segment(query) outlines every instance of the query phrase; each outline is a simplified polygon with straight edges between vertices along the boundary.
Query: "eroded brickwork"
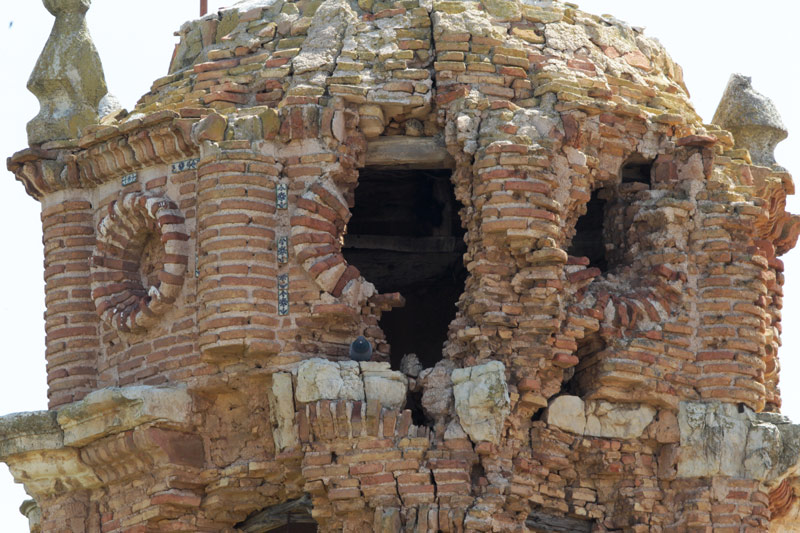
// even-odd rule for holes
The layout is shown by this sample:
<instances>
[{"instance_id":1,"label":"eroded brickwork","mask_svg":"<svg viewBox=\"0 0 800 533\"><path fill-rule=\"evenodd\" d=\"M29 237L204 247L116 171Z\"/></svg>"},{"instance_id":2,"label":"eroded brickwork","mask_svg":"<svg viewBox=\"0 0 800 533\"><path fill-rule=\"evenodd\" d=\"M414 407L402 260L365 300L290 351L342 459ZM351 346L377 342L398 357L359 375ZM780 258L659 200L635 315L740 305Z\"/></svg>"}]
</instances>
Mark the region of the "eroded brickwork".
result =
<instances>
[{"instance_id":1,"label":"eroded brickwork","mask_svg":"<svg viewBox=\"0 0 800 533\"><path fill-rule=\"evenodd\" d=\"M184 25L168 76L156 81L132 112L117 112L82 130L80 138L38 143L10 158L9 167L43 207L50 411L4 417L0 454L39 505L42 532L267 531L293 514L322 531L739 531L791 531L796 502L799 429L779 414L778 362L783 266L778 257L794 246L800 225L785 209L786 195L794 192L790 175L780 167L754 165L746 146L718 126L701 123L689 101L679 68L656 41L617 20L583 13L571 4L518 0L373 2L264 0L241 5ZM414 356L394 352L381 318L408 303L402 293L378 290L347 252L361 243L380 242L368 267L384 274L396 262L383 252L458 253L462 250L434 212L436 234L347 240L359 179L367 170L374 176L396 169L448 171L464 240L466 280L440 354L425 369ZM371 362L349 362L349 345L362 334L374 348ZM388 210L425 202L370 194ZM405 328L401 336L424 337L427 329Z\"/></svg>"}]
</instances>

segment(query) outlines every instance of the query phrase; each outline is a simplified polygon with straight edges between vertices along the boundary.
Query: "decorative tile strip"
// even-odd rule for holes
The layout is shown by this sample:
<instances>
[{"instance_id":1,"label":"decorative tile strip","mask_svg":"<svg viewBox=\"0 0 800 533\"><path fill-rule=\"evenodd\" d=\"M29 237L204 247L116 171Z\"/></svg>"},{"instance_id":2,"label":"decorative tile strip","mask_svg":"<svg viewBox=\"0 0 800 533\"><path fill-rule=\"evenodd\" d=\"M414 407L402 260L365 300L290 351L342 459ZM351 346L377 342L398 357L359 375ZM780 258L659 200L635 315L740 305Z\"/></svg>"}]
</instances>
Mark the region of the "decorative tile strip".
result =
<instances>
[{"instance_id":1,"label":"decorative tile strip","mask_svg":"<svg viewBox=\"0 0 800 533\"><path fill-rule=\"evenodd\" d=\"M288 209L288 185L283 183L278 183L276 192L277 200L277 209Z\"/></svg>"},{"instance_id":2,"label":"decorative tile strip","mask_svg":"<svg viewBox=\"0 0 800 533\"><path fill-rule=\"evenodd\" d=\"M288 236L283 236L278 239L277 258L279 263L283 264L288 263Z\"/></svg>"},{"instance_id":3,"label":"decorative tile strip","mask_svg":"<svg viewBox=\"0 0 800 533\"><path fill-rule=\"evenodd\" d=\"M280 274L278 277L278 311L279 315L284 316L289 314L289 274Z\"/></svg>"},{"instance_id":4,"label":"decorative tile strip","mask_svg":"<svg viewBox=\"0 0 800 533\"><path fill-rule=\"evenodd\" d=\"M199 158L194 158L182 161L176 162L172 164L172 173L181 172L191 170L196 170L199 162Z\"/></svg>"},{"instance_id":5,"label":"decorative tile strip","mask_svg":"<svg viewBox=\"0 0 800 533\"><path fill-rule=\"evenodd\" d=\"M122 186L126 186L136 182L138 179L138 174L136 173L132 173L126 175L122 177L121 182Z\"/></svg>"}]
</instances>

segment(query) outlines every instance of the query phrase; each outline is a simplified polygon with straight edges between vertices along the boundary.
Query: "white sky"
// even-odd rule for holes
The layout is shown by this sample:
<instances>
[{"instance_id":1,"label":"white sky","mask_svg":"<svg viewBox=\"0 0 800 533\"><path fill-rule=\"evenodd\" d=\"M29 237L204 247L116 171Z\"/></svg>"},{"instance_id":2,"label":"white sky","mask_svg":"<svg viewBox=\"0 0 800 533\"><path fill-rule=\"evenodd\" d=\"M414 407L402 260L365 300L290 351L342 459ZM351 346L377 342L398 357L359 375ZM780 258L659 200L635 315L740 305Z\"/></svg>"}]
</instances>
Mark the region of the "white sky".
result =
<instances>
[{"instance_id":1,"label":"white sky","mask_svg":"<svg viewBox=\"0 0 800 533\"><path fill-rule=\"evenodd\" d=\"M585 0L578 2L582 10L600 14L609 13L633 25L647 27L646 34L658 38L684 70L685 79L698 112L709 122L732 71L752 76L754 87L774 100L791 135L777 149L777 162L800 177L800 152L797 139L800 134L800 106L795 95L799 74L795 65L798 50L797 25L798 8L784 0L763 0L756 5L750 0ZM0 414L46 409L46 384L44 354L42 251L38 203L26 195L23 188L3 166L0 175L0 247L5 252L0 268L6 286L0 301L0 333L6 342L0 354ZM198 15L199 0L138 0L130 3L117 0L95 0L88 16L90 30L101 57L109 89L129 110L157 77L165 75L175 42L174 32L186 20ZM3 58L5 81L0 84L3 124L0 130L0 154L4 157L26 147L25 123L38 113L38 102L24 87L52 26L53 19L38 0L4 1L0 26L0 52ZM793 387L800 376L800 363L795 355L800 345L800 259L796 250L783 257L786 267L783 347L780 352L782 369L783 412L800 422L800 387ZM27 522L18 512L19 505L26 497L21 486L14 484L4 464L0 468L0 530L8 533L27 532ZM210 11L234 1L209 0ZM800 201L790 200L790 211L800 212Z\"/></svg>"}]
</instances>

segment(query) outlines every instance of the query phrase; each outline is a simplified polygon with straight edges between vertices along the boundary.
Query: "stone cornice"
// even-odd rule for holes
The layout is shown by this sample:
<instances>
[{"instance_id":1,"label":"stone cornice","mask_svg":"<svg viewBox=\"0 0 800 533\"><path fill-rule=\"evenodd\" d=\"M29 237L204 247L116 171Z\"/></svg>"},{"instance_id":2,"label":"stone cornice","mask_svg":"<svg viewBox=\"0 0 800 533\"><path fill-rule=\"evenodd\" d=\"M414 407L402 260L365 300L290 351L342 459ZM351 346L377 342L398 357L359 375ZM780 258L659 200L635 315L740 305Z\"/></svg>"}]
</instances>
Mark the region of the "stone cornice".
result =
<instances>
[{"instance_id":1,"label":"stone cornice","mask_svg":"<svg viewBox=\"0 0 800 533\"><path fill-rule=\"evenodd\" d=\"M180 118L179 114L172 111L161 111L142 118L133 119L119 126L97 126L87 129L87 133L76 142L61 142L49 143L20 151L7 160L7 167L25 187L30 196L40 200L45 194L69 188L91 188L148 166L167 163L195 156L199 153L199 145L192 139L191 130L196 120Z\"/></svg>"},{"instance_id":2,"label":"stone cornice","mask_svg":"<svg viewBox=\"0 0 800 533\"><path fill-rule=\"evenodd\" d=\"M185 388L133 387L104 389L91 393L82 400L63 407L57 411L42 411L12 414L0 418L0 460L7 463L16 481L24 484L29 494L36 496L96 488L106 468L102 461L88 464L83 456L86 445L132 430L146 429L149 436L154 430L152 447L164 447L164 453L149 455L166 457L171 462L175 457L173 440L162 436L163 431L177 430L182 435L190 435L191 398ZM115 460L112 454L105 462Z\"/></svg>"},{"instance_id":3,"label":"stone cornice","mask_svg":"<svg viewBox=\"0 0 800 533\"><path fill-rule=\"evenodd\" d=\"M145 424L157 422L162 426L184 429L188 428L191 404L191 399L186 389L172 388L160 388L145 386L102 389L89 394L83 400L69 404L58 410L57 421L64 433L63 440L65 445L79 447L110 434L119 433Z\"/></svg>"},{"instance_id":4,"label":"stone cornice","mask_svg":"<svg viewBox=\"0 0 800 533\"><path fill-rule=\"evenodd\" d=\"M11 414L0 418L0 434L3 438L0 442L0 459L7 463L16 482L24 484L27 492L32 495L45 495L93 488L100 485L100 480L89 467L81 461L78 449L64 446L63 432L56 420L56 413L51 411L35 411L37 412Z\"/></svg>"}]
</instances>

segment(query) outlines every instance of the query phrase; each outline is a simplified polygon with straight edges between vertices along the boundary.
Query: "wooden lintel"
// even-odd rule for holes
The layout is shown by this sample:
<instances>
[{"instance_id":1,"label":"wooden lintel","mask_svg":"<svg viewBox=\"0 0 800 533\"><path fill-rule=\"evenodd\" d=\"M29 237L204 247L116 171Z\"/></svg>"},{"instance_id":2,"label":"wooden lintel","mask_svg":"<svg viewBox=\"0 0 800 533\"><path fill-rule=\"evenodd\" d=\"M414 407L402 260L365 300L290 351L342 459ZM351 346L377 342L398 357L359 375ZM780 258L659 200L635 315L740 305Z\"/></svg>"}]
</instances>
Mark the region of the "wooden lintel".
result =
<instances>
[{"instance_id":1,"label":"wooden lintel","mask_svg":"<svg viewBox=\"0 0 800 533\"><path fill-rule=\"evenodd\" d=\"M591 533L594 520L571 517L557 516L538 511L532 511L526 521L526 525L531 531L539 533L553 533L557 532L562 533Z\"/></svg>"},{"instance_id":2,"label":"wooden lintel","mask_svg":"<svg viewBox=\"0 0 800 533\"><path fill-rule=\"evenodd\" d=\"M454 168L455 163L440 139L429 137L388 136L374 139L368 142L366 156L366 166L373 167L384 167L418 169L435 169Z\"/></svg>"},{"instance_id":3,"label":"wooden lintel","mask_svg":"<svg viewBox=\"0 0 800 533\"><path fill-rule=\"evenodd\" d=\"M345 235L344 249L368 249L414 253L451 253L456 251L457 243L455 238L446 236L422 237L413 237L370 235Z\"/></svg>"},{"instance_id":4,"label":"wooden lintel","mask_svg":"<svg viewBox=\"0 0 800 533\"><path fill-rule=\"evenodd\" d=\"M236 525L237 530L247 533L266 533L289 523L296 524L316 524L311 515L312 506L310 497L307 494L300 498L272 506L261 511L250 517L242 523Z\"/></svg>"}]
</instances>

